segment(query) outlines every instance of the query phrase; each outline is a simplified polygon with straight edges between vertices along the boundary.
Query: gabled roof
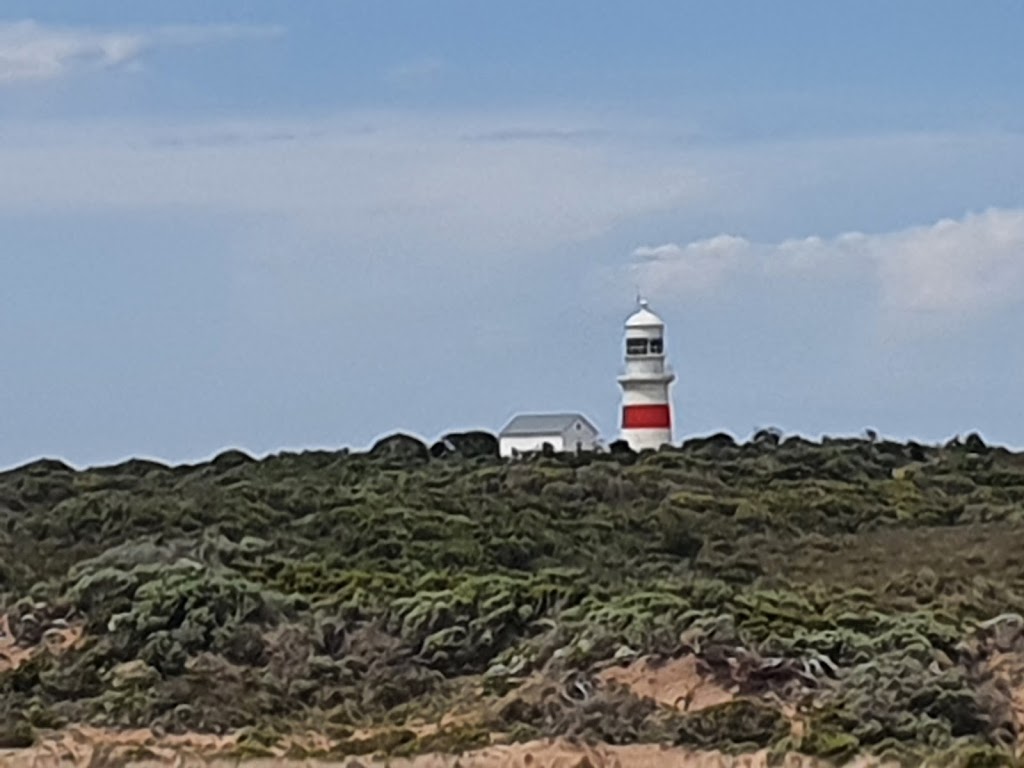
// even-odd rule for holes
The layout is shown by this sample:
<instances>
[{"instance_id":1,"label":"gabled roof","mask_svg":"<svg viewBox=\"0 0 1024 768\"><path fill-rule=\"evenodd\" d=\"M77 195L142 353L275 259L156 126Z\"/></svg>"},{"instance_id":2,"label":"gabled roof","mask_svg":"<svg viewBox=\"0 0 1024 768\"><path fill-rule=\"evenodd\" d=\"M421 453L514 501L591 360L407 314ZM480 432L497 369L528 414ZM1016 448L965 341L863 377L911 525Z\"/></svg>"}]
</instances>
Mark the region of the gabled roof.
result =
<instances>
[{"instance_id":1,"label":"gabled roof","mask_svg":"<svg viewBox=\"0 0 1024 768\"><path fill-rule=\"evenodd\" d=\"M570 427L577 421L581 421L596 433L598 432L597 428L583 415L576 413L554 413L552 414L520 414L514 417L500 432L500 436L522 436L560 434Z\"/></svg>"}]
</instances>

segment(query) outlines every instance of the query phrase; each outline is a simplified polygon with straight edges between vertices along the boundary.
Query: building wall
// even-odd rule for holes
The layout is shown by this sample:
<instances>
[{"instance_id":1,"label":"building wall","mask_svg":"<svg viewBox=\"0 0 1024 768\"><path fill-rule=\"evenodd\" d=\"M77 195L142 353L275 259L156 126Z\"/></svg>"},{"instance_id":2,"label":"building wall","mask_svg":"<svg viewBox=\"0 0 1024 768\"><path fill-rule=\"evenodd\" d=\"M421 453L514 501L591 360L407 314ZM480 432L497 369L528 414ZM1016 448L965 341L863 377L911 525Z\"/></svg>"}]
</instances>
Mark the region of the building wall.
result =
<instances>
[{"instance_id":1,"label":"building wall","mask_svg":"<svg viewBox=\"0 0 1024 768\"><path fill-rule=\"evenodd\" d=\"M565 450L570 451L582 450L586 451L596 449L599 439L599 434L588 426L586 422L578 420L562 434L562 439Z\"/></svg>"},{"instance_id":2,"label":"building wall","mask_svg":"<svg viewBox=\"0 0 1024 768\"><path fill-rule=\"evenodd\" d=\"M627 328L625 334L626 338L635 338L658 339L663 338L664 334L664 328L656 326L640 326L638 327L631 327Z\"/></svg>"},{"instance_id":3,"label":"building wall","mask_svg":"<svg viewBox=\"0 0 1024 768\"><path fill-rule=\"evenodd\" d=\"M631 405L671 404L671 399L668 387L664 380L658 381L646 381L634 379L628 379L623 389L622 405Z\"/></svg>"},{"instance_id":4,"label":"building wall","mask_svg":"<svg viewBox=\"0 0 1024 768\"><path fill-rule=\"evenodd\" d=\"M544 443L549 443L555 451L563 451L565 445L562 435L557 433L546 435L511 436L499 438L499 452L502 457L511 457L514 451L521 453L541 450Z\"/></svg>"},{"instance_id":5,"label":"building wall","mask_svg":"<svg viewBox=\"0 0 1024 768\"><path fill-rule=\"evenodd\" d=\"M626 328L626 351L624 371L618 380L623 390L622 403L622 416L620 437L628 443L633 450L655 449L672 441L672 412L670 386L676 376L666 361L663 328L659 327ZM661 340L662 347L659 351L646 354L629 354L629 339Z\"/></svg>"},{"instance_id":6,"label":"building wall","mask_svg":"<svg viewBox=\"0 0 1024 768\"><path fill-rule=\"evenodd\" d=\"M638 452L644 450L658 450L661 446L672 443L672 434L671 429L636 429L622 428L621 433L621 439L627 442L631 449Z\"/></svg>"}]
</instances>

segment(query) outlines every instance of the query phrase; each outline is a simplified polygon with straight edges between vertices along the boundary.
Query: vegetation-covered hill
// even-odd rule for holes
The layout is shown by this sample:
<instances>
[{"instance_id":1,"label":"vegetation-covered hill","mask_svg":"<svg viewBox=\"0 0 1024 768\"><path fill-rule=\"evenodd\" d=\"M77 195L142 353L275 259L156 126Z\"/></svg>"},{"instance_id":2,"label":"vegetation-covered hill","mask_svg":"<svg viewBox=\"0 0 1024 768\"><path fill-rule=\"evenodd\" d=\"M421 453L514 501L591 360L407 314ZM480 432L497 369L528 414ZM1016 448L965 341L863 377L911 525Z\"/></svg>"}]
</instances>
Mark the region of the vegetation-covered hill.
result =
<instances>
[{"instance_id":1,"label":"vegetation-covered hill","mask_svg":"<svg viewBox=\"0 0 1024 768\"><path fill-rule=\"evenodd\" d=\"M1024 660L1024 458L971 437L940 448L864 439L808 441L762 433L744 446L720 435L656 453L534 457L512 463L497 459L490 436L457 437L432 449L400 436L383 441L367 454L311 452L255 460L235 451L198 466L168 467L142 460L84 472L45 460L0 475L0 677L0 746L19 746L72 725L237 734L237 749L254 753L290 742L292 750L333 754L467 749L487 743L565 734L609 743L668 742L705 749L795 751L837 760L865 751L915 762L925 753L981 766L1009 761L1019 745ZM294 738L311 730L323 736L315 743Z\"/></svg>"}]
</instances>

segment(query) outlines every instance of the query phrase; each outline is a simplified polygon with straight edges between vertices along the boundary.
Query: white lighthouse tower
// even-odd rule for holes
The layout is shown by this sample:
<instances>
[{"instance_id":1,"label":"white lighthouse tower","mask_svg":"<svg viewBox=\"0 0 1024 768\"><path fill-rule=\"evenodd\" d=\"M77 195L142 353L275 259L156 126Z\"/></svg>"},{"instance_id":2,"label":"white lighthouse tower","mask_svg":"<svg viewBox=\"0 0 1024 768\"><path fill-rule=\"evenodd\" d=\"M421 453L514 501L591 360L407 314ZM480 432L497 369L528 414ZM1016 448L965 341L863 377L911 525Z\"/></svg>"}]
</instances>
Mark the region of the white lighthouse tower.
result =
<instances>
[{"instance_id":1,"label":"white lighthouse tower","mask_svg":"<svg viewBox=\"0 0 1024 768\"><path fill-rule=\"evenodd\" d=\"M654 449L672 441L672 416L669 389L676 376L666 364L664 341L664 322L650 310L647 301L640 299L638 308L625 322L625 369L618 381L623 390L621 436L633 450Z\"/></svg>"}]
</instances>

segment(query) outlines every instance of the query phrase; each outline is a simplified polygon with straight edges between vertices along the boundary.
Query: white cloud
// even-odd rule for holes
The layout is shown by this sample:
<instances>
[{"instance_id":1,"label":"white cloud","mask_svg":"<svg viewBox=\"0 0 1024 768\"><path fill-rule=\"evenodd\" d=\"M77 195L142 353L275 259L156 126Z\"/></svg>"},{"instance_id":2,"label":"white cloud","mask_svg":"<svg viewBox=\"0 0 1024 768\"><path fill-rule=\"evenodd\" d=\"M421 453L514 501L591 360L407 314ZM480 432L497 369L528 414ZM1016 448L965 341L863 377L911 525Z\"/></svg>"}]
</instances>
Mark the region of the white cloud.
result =
<instances>
[{"instance_id":1,"label":"white cloud","mask_svg":"<svg viewBox=\"0 0 1024 768\"><path fill-rule=\"evenodd\" d=\"M478 256L482 253L511 255L592 237L635 215L677 207L695 195L699 184L678 165L666 164L662 158L633 158L596 143L573 143L555 139L524 142L479 142L464 136L499 129L493 120L388 114L355 114L324 121L271 121L181 125L100 125L7 127L0 141L0 211L195 209L205 215L266 217L295 224L308 234L333 239L358 249L373 244L396 250Z\"/></svg>"},{"instance_id":2,"label":"white cloud","mask_svg":"<svg viewBox=\"0 0 1024 768\"><path fill-rule=\"evenodd\" d=\"M520 272L561 248L578 260L583 251L570 243L593 241L593 274L580 274L581 284L595 278L618 296L624 282L615 256L625 239L652 226L690 226L712 219L759 231L815 231L855 214L867 220L923 221L927 211L992 199L999 176L945 164L951 154L926 135L918 148L905 136L865 143L849 140L814 147L765 145L708 149L637 140L648 126L577 115L523 114L497 115L352 112L318 120L5 123L0 134L0 215L124 215L171 212L200 221L213 221L241 242L237 250L295 262L315 251L344 263L377 259L443 270L446 277L473 274L496 280L497 267ZM775 278L817 274L836 265L865 281L879 280L886 305L914 309L974 307L987 298L1002 303L1024 292L1014 271L1020 214L1004 209L966 217L959 221L879 235L858 234L762 242L729 234L683 245L646 246L635 253L636 282L653 297L708 292L746 273ZM962 140L961 154L1016 183L1024 156L1024 140L983 134ZM928 178L941 175L965 180L957 203L929 196ZM886 195L878 179L915 178L927 172L918 194ZM814 166L829 181L809 185L807 173L792 174L786 160ZM848 168L851 154L864 171L860 185L850 186ZM527 125L529 140L483 140L479 137L516 137ZM933 241L950 244L923 267L920 261L937 250ZM970 261L975 251L952 242L976 245L984 268Z\"/></svg>"},{"instance_id":3,"label":"white cloud","mask_svg":"<svg viewBox=\"0 0 1024 768\"><path fill-rule=\"evenodd\" d=\"M281 28L238 25L186 26L160 27L134 31L103 31L81 28L45 26L30 20L14 22L0 22L0 84L55 79L80 69L118 67L137 60L145 51L159 47L192 46L233 40L271 37L282 33Z\"/></svg>"},{"instance_id":4,"label":"white cloud","mask_svg":"<svg viewBox=\"0 0 1024 768\"><path fill-rule=\"evenodd\" d=\"M885 299L890 306L929 311L967 311L1024 300L1024 210L993 210L978 214L970 214L960 220L942 220L929 227L918 227L873 240L866 238L865 245L874 256Z\"/></svg>"},{"instance_id":5,"label":"white cloud","mask_svg":"<svg viewBox=\"0 0 1024 768\"><path fill-rule=\"evenodd\" d=\"M637 247L632 254L639 261L638 271L650 288L650 276L654 277L661 288L672 286L677 290L702 292L714 287L732 271L740 266L742 260L749 255L751 244L744 238L724 234L709 239L692 242L684 246L673 244Z\"/></svg>"},{"instance_id":6,"label":"white cloud","mask_svg":"<svg viewBox=\"0 0 1024 768\"><path fill-rule=\"evenodd\" d=\"M854 269L876 280L883 305L888 309L921 313L968 314L1024 300L1024 209L990 209L980 213L969 213L960 219L943 219L933 224L880 234L852 232L829 238L814 236L771 244L757 244L738 237L723 235L682 245L643 246L634 250L632 268L636 279L651 295L676 296L710 291L731 278L746 274L793 273L822 270Z\"/></svg>"}]
</instances>

